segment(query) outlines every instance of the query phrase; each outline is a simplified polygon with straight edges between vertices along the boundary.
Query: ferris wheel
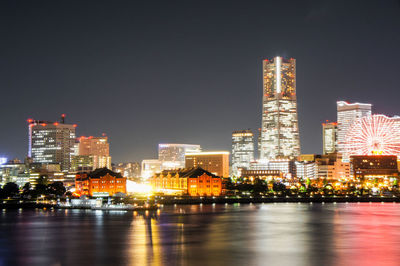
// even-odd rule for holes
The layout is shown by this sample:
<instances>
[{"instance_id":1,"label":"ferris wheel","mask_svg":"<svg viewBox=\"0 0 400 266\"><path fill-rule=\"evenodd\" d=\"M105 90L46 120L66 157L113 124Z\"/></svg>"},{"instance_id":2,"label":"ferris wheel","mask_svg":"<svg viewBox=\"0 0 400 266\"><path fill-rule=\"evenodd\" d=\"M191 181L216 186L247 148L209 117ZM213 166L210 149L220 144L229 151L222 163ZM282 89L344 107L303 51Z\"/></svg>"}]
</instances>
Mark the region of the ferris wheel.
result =
<instances>
[{"instance_id":1,"label":"ferris wheel","mask_svg":"<svg viewBox=\"0 0 400 266\"><path fill-rule=\"evenodd\" d=\"M395 117L391 118L384 115L371 115L359 119L355 122L352 125L349 129L345 139L344 148L345 152L348 156L355 155L395 155L400 156L400 117Z\"/></svg>"}]
</instances>

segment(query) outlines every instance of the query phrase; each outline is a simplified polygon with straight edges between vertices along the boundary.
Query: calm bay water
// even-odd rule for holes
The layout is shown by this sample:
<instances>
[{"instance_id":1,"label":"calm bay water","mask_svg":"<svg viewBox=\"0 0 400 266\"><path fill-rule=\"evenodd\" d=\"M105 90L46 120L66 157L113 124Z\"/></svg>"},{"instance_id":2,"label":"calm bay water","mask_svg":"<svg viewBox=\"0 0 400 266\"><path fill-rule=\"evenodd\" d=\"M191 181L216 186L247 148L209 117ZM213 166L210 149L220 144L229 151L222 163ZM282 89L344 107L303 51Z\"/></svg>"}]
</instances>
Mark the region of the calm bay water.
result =
<instances>
[{"instance_id":1,"label":"calm bay water","mask_svg":"<svg viewBox=\"0 0 400 266\"><path fill-rule=\"evenodd\" d=\"M400 204L392 203L306 204L281 203L277 204L194 205L166 206L158 213L143 215L126 212L112 212L73 210L9 210L0 212L0 265L246 265L400 265Z\"/></svg>"}]
</instances>

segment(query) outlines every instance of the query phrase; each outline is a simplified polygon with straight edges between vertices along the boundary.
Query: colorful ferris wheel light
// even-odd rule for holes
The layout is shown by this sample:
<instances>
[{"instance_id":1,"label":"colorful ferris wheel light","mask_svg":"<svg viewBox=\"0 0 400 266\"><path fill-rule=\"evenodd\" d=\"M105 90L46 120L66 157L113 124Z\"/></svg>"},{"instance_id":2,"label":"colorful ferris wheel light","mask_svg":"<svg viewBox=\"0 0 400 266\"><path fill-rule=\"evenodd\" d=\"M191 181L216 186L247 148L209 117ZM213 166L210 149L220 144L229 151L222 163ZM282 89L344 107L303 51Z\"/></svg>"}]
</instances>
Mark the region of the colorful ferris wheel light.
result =
<instances>
[{"instance_id":1,"label":"colorful ferris wheel light","mask_svg":"<svg viewBox=\"0 0 400 266\"><path fill-rule=\"evenodd\" d=\"M400 117L391 118L384 115L373 115L371 116L367 116L357 120L349 129L348 133L347 133L344 145L345 152L348 156L355 155L395 155L400 156Z\"/></svg>"}]
</instances>

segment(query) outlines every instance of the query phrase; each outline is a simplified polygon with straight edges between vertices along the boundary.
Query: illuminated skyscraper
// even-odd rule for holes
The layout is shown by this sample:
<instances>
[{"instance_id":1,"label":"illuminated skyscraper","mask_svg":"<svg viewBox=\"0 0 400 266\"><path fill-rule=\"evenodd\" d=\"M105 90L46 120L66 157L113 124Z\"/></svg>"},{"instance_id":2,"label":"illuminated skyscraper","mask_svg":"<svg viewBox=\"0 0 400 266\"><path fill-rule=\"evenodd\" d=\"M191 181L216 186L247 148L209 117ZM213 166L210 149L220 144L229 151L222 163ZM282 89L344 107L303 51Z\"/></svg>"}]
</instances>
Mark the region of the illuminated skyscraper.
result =
<instances>
[{"instance_id":1,"label":"illuminated skyscraper","mask_svg":"<svg viewBox=\"0 0 400 266\"><path fill-rule=\"evenodd\" d=\"M323 154L335 153L336 152L337 138L337 123L333 122L325 122L327 123L322 123L323 129Z\"/></svg>"},{"instance_id":2,"label":"illuminated skyscraper","mask_svg":"<svg viewBox=\"0 0 400 266\"><path fill-rule=\"evenodd\" d=\"M252 130L241 130L239 131L234 131L232 134L232 174L235 176L239 176L238 168L250 168L250 162L254 161L254 136Z\"/></svg>"},{"instance_id":3,"label":"illuminated skyscraper","mask_svg":"<svg viewBox=\"0 0 400 266\"><path fill-rule=\"evenodd\" d=\"M371 116L371 104L359 103L350 103L343 101L337 101L337 123L338 121L337 130L337 152L344 153L344 144L348 130L353 123L360 118L367 116Z\"/></svg>"},{"instance_id":4,"label":"illuminated skyscraper","mask_svg":"<svg viewBox=\"0 0 400 266\"><path fill-rule=\"evenodd\" d=\"M32 158L34 163L41 163L50 164L59 163L62 171L69 171L71 167L72 158L74 154L75 134L75 129L76 125L68 124L64 124L64 117L62 117L62 122L51 122L28 119L29 127L29 147L28 156Z\"/></svg>"},{"instance_id":5,"label":"illuminated skyscraper","mask_svg":"<svg viewBox=\"0 0 400 266\"><path fill-rule=\"evenodd\" d=\"M298 125L296 90L296 62L293 58L286 60L281 57L276 57L272 60L263 60L263 104L261 141L260 150L260 159L294 158L300 154L300 145Z\"/></svg>"}]
</instances>

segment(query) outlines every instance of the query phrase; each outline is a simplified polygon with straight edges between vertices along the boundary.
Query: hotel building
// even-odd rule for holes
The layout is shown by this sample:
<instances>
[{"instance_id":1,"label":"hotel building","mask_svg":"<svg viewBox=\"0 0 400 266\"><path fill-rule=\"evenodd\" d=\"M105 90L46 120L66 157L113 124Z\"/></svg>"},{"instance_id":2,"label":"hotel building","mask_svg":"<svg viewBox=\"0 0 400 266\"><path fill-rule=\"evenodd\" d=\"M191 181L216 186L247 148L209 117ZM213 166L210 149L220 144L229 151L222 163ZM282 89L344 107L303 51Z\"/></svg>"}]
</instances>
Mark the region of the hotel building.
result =
<instances>
[{"instance_id":1,"label":"hotel building","mask_svg":"<svg viewBox=\"0 0 400 266\"><path fill-rule=\"evenodd\" d=\"M345 142L347 133L349 129L356 120L366 116L371 116L371 109L372 105L363 103L350 103L343 101L338 101L337 104L337 152L344 154L345 150L344 144Z\"/></svg>"}]
</instances>

